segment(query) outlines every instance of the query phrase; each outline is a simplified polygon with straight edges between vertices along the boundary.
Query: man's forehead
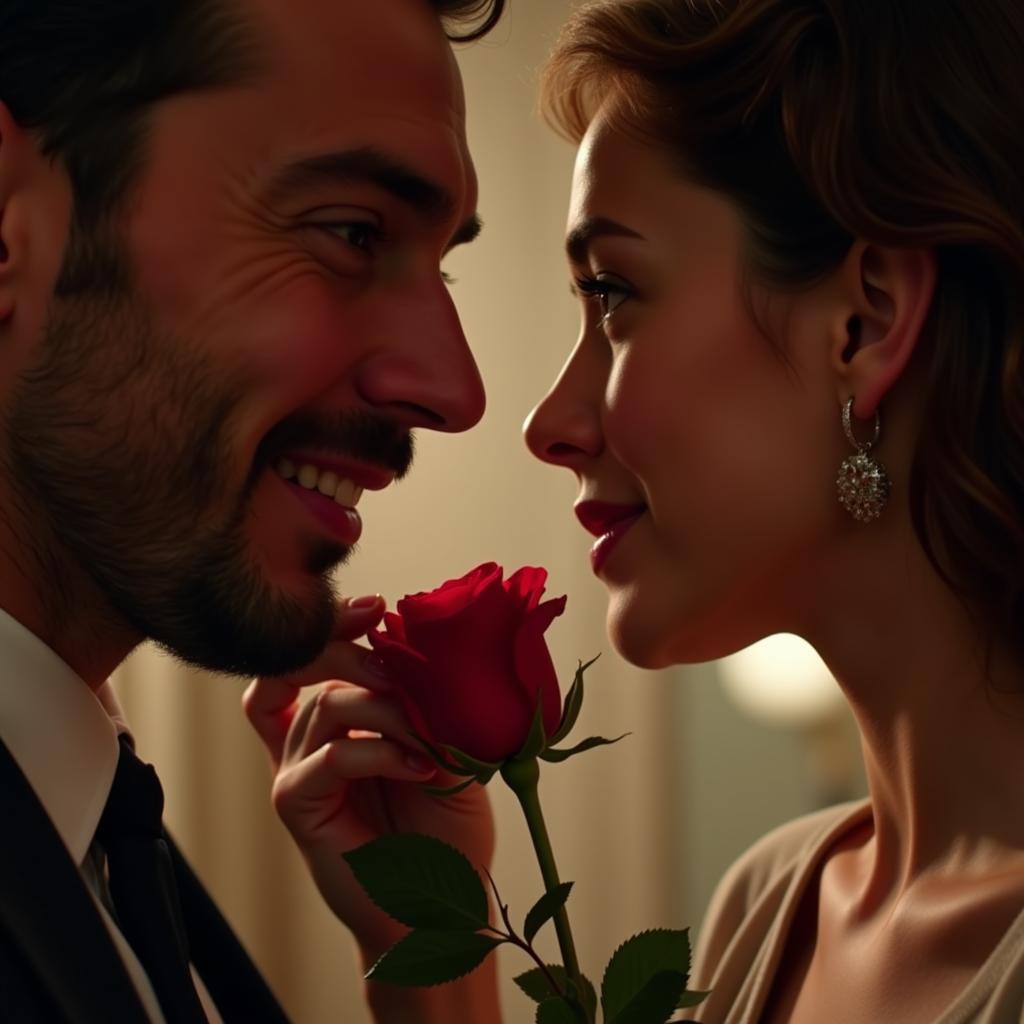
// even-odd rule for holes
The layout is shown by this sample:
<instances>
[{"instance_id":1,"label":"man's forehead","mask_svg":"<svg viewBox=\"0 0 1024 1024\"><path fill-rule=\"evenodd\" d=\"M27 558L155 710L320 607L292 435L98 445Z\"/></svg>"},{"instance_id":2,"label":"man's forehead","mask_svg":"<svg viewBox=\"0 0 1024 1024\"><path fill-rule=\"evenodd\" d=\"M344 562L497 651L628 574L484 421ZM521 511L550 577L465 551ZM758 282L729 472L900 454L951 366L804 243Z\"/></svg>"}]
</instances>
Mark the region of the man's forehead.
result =
<instances>
[{"instance_id":1,"label":"man's forehead","mask_svg":"<svg viewBox=\"0 0 1024 1024\"><path fill-rule=\"evenodd\" d=\"M347 81L356 92L368 96L393 88L405 88L418 80L424 90L443 89L450 92L459 82L457 66L437 13L425 0L246 0L245 13L261 40L271 68L294 76Z\"/></svg>"}]
</instances>

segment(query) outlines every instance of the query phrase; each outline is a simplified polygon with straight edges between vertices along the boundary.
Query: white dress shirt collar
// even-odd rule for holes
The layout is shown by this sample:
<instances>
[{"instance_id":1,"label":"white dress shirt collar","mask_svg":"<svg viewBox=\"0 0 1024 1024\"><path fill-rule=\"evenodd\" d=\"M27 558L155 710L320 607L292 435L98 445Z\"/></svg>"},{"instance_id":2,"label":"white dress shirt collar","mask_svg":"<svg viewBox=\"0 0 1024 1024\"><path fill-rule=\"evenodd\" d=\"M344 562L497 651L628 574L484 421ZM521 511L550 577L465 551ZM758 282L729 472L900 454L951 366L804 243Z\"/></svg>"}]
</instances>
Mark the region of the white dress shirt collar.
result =
<instances>
[{"instance_id":1,"label":"white dress shirt collar","mask_svg":"<svg viewBox=\"0 0 1024 1024\"><path fill-rule=\"evenodd\" d=\"M108 682L97 693L40 639L4 611L0 609L0 736L36 793L76 864L81 865L91 844L111 786L119 754L117 735L123 728L120 709Z\"/></svg>"}]
</instances>

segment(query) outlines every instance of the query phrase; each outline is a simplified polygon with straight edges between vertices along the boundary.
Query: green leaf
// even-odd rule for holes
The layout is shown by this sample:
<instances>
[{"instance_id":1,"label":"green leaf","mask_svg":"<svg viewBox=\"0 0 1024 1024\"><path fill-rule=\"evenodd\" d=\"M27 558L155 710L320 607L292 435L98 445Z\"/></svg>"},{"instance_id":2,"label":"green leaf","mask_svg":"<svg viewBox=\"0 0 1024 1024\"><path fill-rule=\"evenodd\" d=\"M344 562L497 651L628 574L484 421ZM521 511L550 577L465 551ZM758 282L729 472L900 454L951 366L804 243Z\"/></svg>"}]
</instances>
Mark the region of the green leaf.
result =
<instances>
[{"instance_id":1,"label":"green leaf","mask_svg":"<svg viewBox=\"0 0 1024 1024\"><path fill-rule=\"evenodd\" d=\"M536 968L513 979L523 992L536 1002L540 1003L554 996L548 978L540 968ZM564 967L560 965L547 964L547 970L563 993L570 993L574 987ZM597 995L593 985L584 975L583 978L584 991L581 997L581 1001L592 1008L597 1007Z\"/></svg>"},{"instance_id":2,"label":"green leaf","mask_svg":"<svg viewBox=\"0 0 1024 1024\"><path fill-rule=\"evenodd\" d=\"M677 972L665 971L654 974L622 1011L613 1018L608 1019L609 1024L664 1024L674 1011L678 995L686 984L685 976Z\"/></svg>"},{"instance_id":3,"label":"green leaf","mask_svg":"<svg viewBox=\"0 0 1024 1024\"><path fill-rule=\"evenodd\" d=\"M625 733L614 739L608 739L600 737L591 737L583 741L572 748L560 750L552 748L545 749L539 756L542 760L552 763L558 763L563 762L576 755L599 746L616 744L631 733Z\"/></svg>"},{"instance_id":4,"label":"green leaf","mask_svg":"<svg viewBox=\"0 0 1024 1024\"><path fill-rule=\"evenodd\" d=\"M535 936L542 926L554 916L556 912L564 906L572 889L574 882L563 882L542 896L526 916L524 928L524 937L527 944L531 944Z\"/></svg>"},{"instance_id":5,"label":"green leaf","mask_svg":"<svg viewBox=\"0 0 1024 1024\"><path fill-rule=\"evenodd\" d=\"M398 834L381 837L343 855L360 883L374 902L393 918L412 928L473 930L488 927L488 900L482 881L467 858L455 848L433 837L415 834Z\"/></svg>"},{"instance_id":6,"label":"green leaf","mask_svg":"<svg viewBox=\"0 0 1024 1024\"><path fill-rule=\"evenodd\" d=\"M538 967L516 977L514 981L527 996L539 1004L561 993L552 990L551 984L544 972ZM556 965L547 965L548 970L563 993L568 991L568 983L564 968Z\"/></svg>"},{"instance_id":7,"label":"green leaf","mask_svg":"<svg viewBox=\"0 0 1024 1024\"><path fill-rule=\"evenodd\" d=\"M538 1006L536 1016L536 1024L580 1024L583 1020L578 1010L565 1000L557 997L548 999Z\"/></svg>"},{"instance_id":8,"label":"green leaf","mask_svg":"<svg viewBox=\"0 0 1024 1024\"><path fill-rule=\"evenodd\" d=\"M600 655L585 664L579 661L573 683L567 695L564 703L562 719L558 728L549 741L550 745L554 745L566 738L575 725L582 706L584 695L584 674L598 659Z\"/></svg>"},{"instance_id":9,"label":"green leaf","mask_svg":"<svg viewBox=\"0 0 1024 1024\"><path fill-rule=\"evenodd\" d=\"M432 986L455 980L473 971L504 940L472 932L444 931L423 929L411 932L382 955L366 974L366 979L393 984L415 986Z\"/></svg>"},{"instance_id":10,"label":"green leaf","mask_svg":"<svg viewBox=\"0 0 1024 1024\"><path fill-rule=\"evenodd\" d=\"M662 929L644 932L629 939L618 948L607 966L602 983L601 1001L606 1024L649 1023L659 1013L658 1021L665 1021L675 1008L687 984L690 967L690 948L688 930L672 930ZM647 1015L632 1017L634 1005Z\"/></svg>"},{"instance_id":11,"label":"green leaf","mask_svg":"<svg viewBox=\"0 0 1024 1024\"><path fill-rule=\"evenodd\" d=\"M589 1012L589 1020L596 1020L597 1014L598 999L596 990L593 984L585 975L580 975L584 988L583 992L579 993L574 984L571 984L571 992L581 998L580 999Z\"/></svg>"},{"instance_id":12,"label":"green leaf","mask_svg":"<svg viewBox=\"0 0 1024 1024\"><path fill-rule=\"evenodd\" d=\"M696 1006L704 1002L711 993L708 991L685 991L681 996L676 1006L677 1010Z\"/></svg>"}]
</instances>

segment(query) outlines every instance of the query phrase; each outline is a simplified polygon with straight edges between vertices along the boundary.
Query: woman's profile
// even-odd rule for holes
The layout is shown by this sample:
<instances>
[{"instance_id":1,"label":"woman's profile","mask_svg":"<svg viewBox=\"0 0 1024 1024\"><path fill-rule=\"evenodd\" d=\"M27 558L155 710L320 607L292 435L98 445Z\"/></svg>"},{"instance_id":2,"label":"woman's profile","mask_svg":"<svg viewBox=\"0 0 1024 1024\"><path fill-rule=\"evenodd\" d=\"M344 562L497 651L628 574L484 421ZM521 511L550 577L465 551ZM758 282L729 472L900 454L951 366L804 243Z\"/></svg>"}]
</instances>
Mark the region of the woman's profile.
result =
<instances>
[{"instance_id":1,"label":"woman's profile","mask_svg":"<svg viewBox=\"0 0 1024 1024\"><path fill-rule=\"evenodd\" d=\"M694 1016L702 1021L1017 1021L1024 1007L1024 325L1024 105L1019 80L1024 61L1024 8L1010 0L604 0L574 14L546 72L545 101L555 124L579 144L567 246L584 314L580 338L559 379L526 426L535 455L577 474L581 523L595 534L594 566L609 590L609 629L618 649L635 664L654 667L719 658L774 632L795 632L814 644L846 692L862 735L871 798L784 826L750 850L722 881L701 933L694 983L713 992Z\"/></svg>"}]
</instances>

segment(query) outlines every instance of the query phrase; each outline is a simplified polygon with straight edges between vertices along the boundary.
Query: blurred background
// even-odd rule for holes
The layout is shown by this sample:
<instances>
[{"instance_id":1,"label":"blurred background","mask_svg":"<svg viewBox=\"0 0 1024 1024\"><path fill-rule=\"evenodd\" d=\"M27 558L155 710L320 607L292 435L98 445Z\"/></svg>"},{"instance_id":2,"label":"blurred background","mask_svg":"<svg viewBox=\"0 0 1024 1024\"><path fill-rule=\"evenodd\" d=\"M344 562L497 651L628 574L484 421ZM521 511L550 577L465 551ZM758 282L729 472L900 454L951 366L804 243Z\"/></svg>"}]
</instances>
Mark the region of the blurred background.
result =
<instances>
[{"instance_id":1,"label":"blurred background","mask_svg":"<svg viewBox=\"0 0 1024 1024\"><path fill-rule=\"evenodd\" d=\"M482 237L470 249L453 254L445 268L488 389L488 413L480 426L465 436L421 434L415 468L405 483L363 498L364 540L337 582L346 594L383 593L391 603L494 559L511 572L523 564L544 565L550 572L549 594L569 594L568 610L547 633L561 678L569 681L578 660L603 655L588 674L589 696L574 736L633 734L621 743L544 770L540 788L562 877L577 883L569 905L583 970L598 981L610 954L627 936L649 927L698 927L715 883L729 863L766 830L801 813L864 793L856 735L834 686L820 666L782 641L726 662L651 673L633 669L612 652L604 634L605 594L589 570L588 539L572 516L575 480L532 460L521 441L521 422L553 380L575 340L578 311L570 295L562 245L573 151L544 126L535 112L535 77L571 4L568 0L512 0L508 14L492 37L458 51L468 93L470 141L481 182ZM321 905L299 856L269 806L269 767L239 708L244 683L185 670L151 648L140 649L114 679L144 755L156 763L166 787L168 823L297 1024L368 1024L348 933ZM490 786L498 817L499 848L493 874L514 915L522 918L542 889L518 806L498 782ZM521 952L500 950L505 1024L533 1019L512 978L531 966ZM550 928L537 941L552 960L558 955Z\"/></svg>"}]
</instances>

